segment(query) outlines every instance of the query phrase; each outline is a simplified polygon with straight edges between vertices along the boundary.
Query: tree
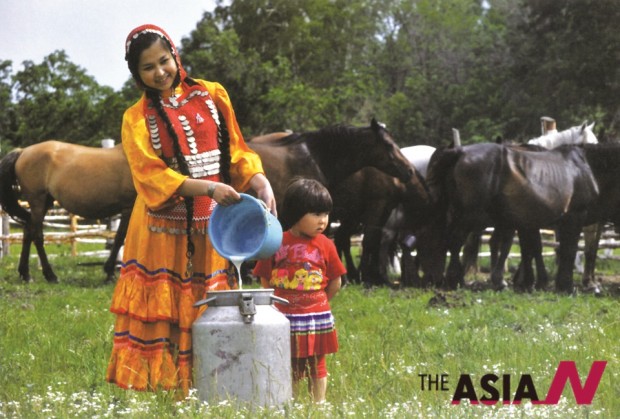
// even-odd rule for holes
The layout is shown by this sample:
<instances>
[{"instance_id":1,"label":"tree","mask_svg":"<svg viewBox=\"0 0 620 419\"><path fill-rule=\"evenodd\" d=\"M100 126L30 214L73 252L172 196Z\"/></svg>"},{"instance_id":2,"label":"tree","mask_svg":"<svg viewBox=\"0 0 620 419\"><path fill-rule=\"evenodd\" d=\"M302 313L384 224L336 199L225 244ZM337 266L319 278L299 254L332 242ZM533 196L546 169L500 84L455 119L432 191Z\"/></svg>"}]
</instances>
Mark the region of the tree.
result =
<instances>
[{"instance_id":1,"label":"tree","mask_svg":"<svg viewBox=\"0 0 620 419\"><path fill-rule=\"evenodd\" d=\"M206 13L188 39L182 41L183 60L193 76L202 74L223 84L231 94L242 130L253 134L284 129L309 130L340 122L355 123L362 119L368 124L369 118L365 112L373 74L369 70L368 54L374 42L374 16L372 11L376 2L312 0L304 1L253 0L249 1L232 1L230 6L217 8L214 13Z\"/></svg>"},{"instance_id":2,"label":"tree","mask_svg":"<svg viewBox=\"0 0 620 419\"><path fill-rule=\"evenodd\" d=\"M387 96L382 106L387 112L388 125L394 128L408 143L447 144L452 138L452 128L460 128L464 139L471 141L481 141L489 138L502 128L500 124L492 122L497 114L496 82L501 81L501 69L505 64L506 56L497 52L502 43L501 33L502 24L491 16L478 0L419 0L417 1L392 2L384 17L384 32L385 46L382 60L376 63L385 82Z\"/></svg>"},{"instance_id":3,"label":"tree","mask_svg":"<svg viewBox=\"0 0 620 419\"><path fill-rule=\"evenodd\" d=\"M104 110L98 106L115 93L111 88L99 86L94 79L78 66L70 62L64 51L57 51L44 58L42 63L36 64L31 61L24 61L24 69L14 76L15 105L14 106L16 117L15 129L10 139L15 147L22 147L49 139L58 139L69 142L93 145L98 145L102 130L101 123Z\"/></svg>"},{"instance_id":4,"label":"tree","mask_svg":"<svg viewBox=\"0 0 620 419\"><path fill-rule=\"evenodd\" d=\"M617 98L620 92L620 34L617 30L617 23L620 18L620 3L613 0L571 0L563 2L555 2L539 0L521 0L521 7L508 10L510 22L507 38L513 62L508 89L516 93L506 108L506 112L516 116L508 128L513 135L517 136L525 130L531 132L537 129L538 117L548 115L557 119L560 127L566 127L580 123L585 119L596 120L598 126L613 130L618 130L620 114Z\"/></svg>"},{"instance_id":5,"label":"tree","mask_svg":"<svg viewBox=\"0 0 620 419\"><path fill-rule=\"evenodd\" d=\"M0 62L0 109L3 109L0 113L0 147L2 151L0 157L5 151L5 144L10 144L10 133L13 129L14 113L12 98L12 89L10 77L12 70L12 62L7 60Z\"/></svg>"}]
</instances>

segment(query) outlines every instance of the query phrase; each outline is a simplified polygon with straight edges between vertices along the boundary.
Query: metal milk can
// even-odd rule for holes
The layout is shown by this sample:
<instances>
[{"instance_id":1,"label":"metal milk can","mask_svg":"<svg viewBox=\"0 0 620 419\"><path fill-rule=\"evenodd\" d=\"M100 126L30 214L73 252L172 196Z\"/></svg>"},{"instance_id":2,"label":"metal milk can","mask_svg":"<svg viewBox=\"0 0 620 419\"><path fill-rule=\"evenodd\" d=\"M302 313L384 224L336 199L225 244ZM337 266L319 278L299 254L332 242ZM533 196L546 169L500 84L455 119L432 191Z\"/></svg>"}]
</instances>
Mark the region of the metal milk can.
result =
<instances>
[{"instance_id":1,"label":"metal milk can","mask_svg":"<svg viewBox=\"0 0 620 419\"><path fill-rule=\"evenodd\" d=\"M292 399L292 382L290 336L290 324L287 318L271 305L274 300L284 303L288 302L273 295L273 289L253 289L209 292L206 299L197 302L195 306L208 304L208 309L192 324L194 384L198 391L198 397L204 401L215 402L228 399L249 402L256 405L269 406L280 405Z\"/></svg>"}]
</instances>

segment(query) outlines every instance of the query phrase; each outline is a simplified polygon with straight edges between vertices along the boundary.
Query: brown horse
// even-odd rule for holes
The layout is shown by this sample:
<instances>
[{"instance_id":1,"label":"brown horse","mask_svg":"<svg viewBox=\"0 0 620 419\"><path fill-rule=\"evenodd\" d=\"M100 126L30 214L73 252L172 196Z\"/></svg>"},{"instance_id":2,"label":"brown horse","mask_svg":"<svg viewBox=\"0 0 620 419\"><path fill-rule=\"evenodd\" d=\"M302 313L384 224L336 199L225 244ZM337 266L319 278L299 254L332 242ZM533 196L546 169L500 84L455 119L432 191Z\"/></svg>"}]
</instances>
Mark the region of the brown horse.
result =
<instances>
[{"instance_id":1,"label":"brown horse","mask_svg":"<svg viewBox=\"0 0 620 419\"><path fill-rule=\"evenodd\" d=\"M45 278L50 282L57 282L57 278L48 260L44 249L43 230L43 218L55 200L70 213L90 219L101 219L122 213L121 222L110 257L104 265L109 280L114 279L115 258L124 239L124 233L136 195L130 171L121 144L111 148L96 148L56 141L47 141L21 149L13 150L0 161L0 204L5 212L25 226L22 248L18 270L22 279L27 282L31 279L28 265L31 242L35 244ZM18 198L28 202L31 211L26 210L19 205Z\"/></svg>"},{"instance_id":2,"label":"brown horse","mask_svg":"<svg viewBox=\"0 0 620 419\"><path fill-rule=\"evenodd\" d=\"M333 126L314 131L284 135L280 133L269 138L259 137L248 141L248 146L256 152L261 158L266 175L274 191L276 202L281 203L287 186L292 178L298 176L319 180L332 191L341 182L349 176L365 167L374 167L405 182L409 180L415 171L403 155L387 130L374 119L369 127Z\"/></svg>"},{"instance_id":3,"label":"brown horse","mask_svg":"<svg viewBox=\"0 0 620 419\"><path fill-rule=\"evenodd\" d=\"M354 280L361 280L366 286L389 284L388 269L391 263L390 258L392 254L390 247L394 245L397 237L402 237L403 233L412 235L428 217L429 205L429 198L422 174L415 168L414 173L407 182L403 182L372 167L365 168L346 179L332 193L334 200L334 218L340 219L340 226L334 236L335 245L347 262L348 278ZM360 225L363 233L362 255L358 271L349 267L354 266L350 251L350 235L360 232ZM395 229L388 226L388 221L397 212L406 214Z\"/></svg>"}]
</instances>

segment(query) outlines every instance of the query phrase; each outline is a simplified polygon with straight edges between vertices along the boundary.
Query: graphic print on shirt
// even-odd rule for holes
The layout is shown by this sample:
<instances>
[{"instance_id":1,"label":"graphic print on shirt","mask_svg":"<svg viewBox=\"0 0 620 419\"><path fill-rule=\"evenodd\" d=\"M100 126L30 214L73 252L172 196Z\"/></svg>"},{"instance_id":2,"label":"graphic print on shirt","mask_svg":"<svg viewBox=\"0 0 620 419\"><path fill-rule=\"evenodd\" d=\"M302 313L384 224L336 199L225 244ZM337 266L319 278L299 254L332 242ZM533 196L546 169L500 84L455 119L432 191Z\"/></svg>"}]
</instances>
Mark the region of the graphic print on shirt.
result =
<instances>
[{"instance_id":1,"label":"graphic print on shirt","mask_svg":"<svg viewBox=\"0 0 620 419\"><path fill-rule=\"evenodd\" d=\"M283 245L274 256L275 264L271 274L270 285L275 288L282 288L291 290L308 291L312 291L321 290L323 282L325 278L322 269L318 266L323 260L321 255L319 249L310 247L304 244Z\"/></svg>"}]
</instances>

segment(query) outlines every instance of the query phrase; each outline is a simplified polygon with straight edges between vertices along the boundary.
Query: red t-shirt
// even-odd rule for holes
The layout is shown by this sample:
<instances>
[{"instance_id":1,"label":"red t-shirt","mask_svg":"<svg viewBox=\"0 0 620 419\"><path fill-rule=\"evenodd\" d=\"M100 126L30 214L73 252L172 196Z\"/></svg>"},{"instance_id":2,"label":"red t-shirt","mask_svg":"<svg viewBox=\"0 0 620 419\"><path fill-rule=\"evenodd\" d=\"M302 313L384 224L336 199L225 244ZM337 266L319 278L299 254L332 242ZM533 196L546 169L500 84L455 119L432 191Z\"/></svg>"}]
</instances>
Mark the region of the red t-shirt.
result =
<instances>
[{"instance_id":1,"label":"red t-shirt","mask_svg":"<svg viewBox=\"0 0 620 419\"><path fill-rule=\"evenodd\" d=\"M288 231L283 234L283 243L273 257L258 261L253 271L254 275L263 278L268 278L270 286L277 290L282 289L286 290L311 291L324 290L330 280L341 276L347 272L339 257L334 243L324 235L320 234L313 238L296 237Z\"/></svg>"}]
</instances>

